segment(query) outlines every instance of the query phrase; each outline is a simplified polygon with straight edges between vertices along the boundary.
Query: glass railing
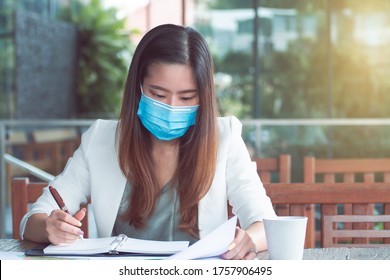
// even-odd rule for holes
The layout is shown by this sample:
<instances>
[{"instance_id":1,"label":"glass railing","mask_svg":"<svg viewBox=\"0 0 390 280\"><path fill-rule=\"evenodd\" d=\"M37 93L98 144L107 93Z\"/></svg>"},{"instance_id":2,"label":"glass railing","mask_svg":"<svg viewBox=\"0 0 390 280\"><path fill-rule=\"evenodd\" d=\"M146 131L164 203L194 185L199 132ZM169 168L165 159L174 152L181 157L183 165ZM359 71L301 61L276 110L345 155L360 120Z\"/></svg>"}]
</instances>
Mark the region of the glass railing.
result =
<instances>
[{"instance_id":1,"label":"glass railing","mask_svg":"<svg viewBox=\"0 0 390 280\"><path fill-rule=\"evenodd\" d=\"M4 120L0 122L0 233L2 237L6 236L12 228L11 221L10 200L11 202L11 179L18 176L24 176L29 177L31 181L46 181L58 174L62 171L68 159L79 145L81 135L93 122L93 120Z\"/></svg>"},{"instance_id":2,"label":"glass railing","mask_svg":"<svg viewBox=\"0 0 390 280\"><path fill-rule=\"evenodd\" d=\"M292 161L292 182L303 182L303 158L310 155L320 158L377 158L390 157L390 143L388 140L390 136L390 119L279 119L269 120L243 120L243 137L249 151L253 157L274 157L283 153L291 155Z\"/></svg>"}]
</instances>

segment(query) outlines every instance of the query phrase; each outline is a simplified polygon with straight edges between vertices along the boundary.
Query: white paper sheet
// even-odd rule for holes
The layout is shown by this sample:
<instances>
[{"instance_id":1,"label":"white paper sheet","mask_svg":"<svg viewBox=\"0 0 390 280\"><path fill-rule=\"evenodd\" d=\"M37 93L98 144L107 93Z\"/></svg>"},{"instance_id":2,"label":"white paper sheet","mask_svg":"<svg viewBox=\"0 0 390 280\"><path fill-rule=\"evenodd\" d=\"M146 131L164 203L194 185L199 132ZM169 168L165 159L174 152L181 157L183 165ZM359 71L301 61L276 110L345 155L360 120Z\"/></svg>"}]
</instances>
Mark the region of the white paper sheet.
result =
<instances>
[{"instance_id":1,"label":"white paper sheet","mask_svg":"<svg viewBox=\"0 0 390 280\"><path fill-rule=\"evenodd\" d=\"M234 239L235 234L235 230L237 222L237 216L234 216L206 236L184 250L171 256L167 258L168 260L173 259L187 260L190 259L202 259L214 257L218 257L227 251L229 246Z\"/></svg>"}]
</instances>

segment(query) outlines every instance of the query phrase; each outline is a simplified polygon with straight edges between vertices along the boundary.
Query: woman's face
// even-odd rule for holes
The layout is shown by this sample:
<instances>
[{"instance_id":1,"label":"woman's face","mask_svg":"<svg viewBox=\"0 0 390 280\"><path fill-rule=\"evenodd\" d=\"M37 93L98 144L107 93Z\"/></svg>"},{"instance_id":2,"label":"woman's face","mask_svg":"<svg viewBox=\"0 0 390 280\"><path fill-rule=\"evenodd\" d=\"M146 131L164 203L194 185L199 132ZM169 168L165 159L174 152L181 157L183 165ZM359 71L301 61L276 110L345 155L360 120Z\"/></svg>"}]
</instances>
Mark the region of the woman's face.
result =
<instances>
[{"instance_id":1,"label":"woman's face","mask_svg":"<svg viewBox=\"0 0 390 280\"><path fill-rule=\"evenodd\" d=\"M148 67L146 76L144 78L142 88L145 95L151 98L171 106L190 106L199 105L199 99L197 87L191 67L187 65L159 63L154 63Z\"/></svg>"}]
</instances>

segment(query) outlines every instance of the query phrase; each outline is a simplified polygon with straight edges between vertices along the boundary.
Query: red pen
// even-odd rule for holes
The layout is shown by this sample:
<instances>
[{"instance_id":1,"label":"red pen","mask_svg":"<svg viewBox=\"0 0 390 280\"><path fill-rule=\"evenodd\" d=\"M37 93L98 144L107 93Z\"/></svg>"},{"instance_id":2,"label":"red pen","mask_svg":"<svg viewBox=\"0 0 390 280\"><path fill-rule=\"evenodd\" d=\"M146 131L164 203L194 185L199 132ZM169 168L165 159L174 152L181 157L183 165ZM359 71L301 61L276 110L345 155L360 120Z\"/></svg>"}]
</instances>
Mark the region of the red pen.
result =
<instances>
[{"instance_id":1,"label":"red pen","mask_svg":"<svg viewBox=\"0 0 390 280\"><path fill-rule=\"evenodd\" d=\"M70 213L63 200L56 189L54 187L50 186L49 185L49 189L54 199L61 210L69 214L71 214ZM81 235L80 234L80 239L83 240L83 236Z\"/></svg>"},{"instance_id":2,"label":"red pen","mask_svg":"<svg viewBox=\"0 0 390 280\"><path fill-rule=\"evenodd\" d=\"M49 186L49 189L52 195L60 209L65 212L69 214L70 214L67 207L66 206L63 200L55 188L51 186Z\"/></svg>"}]
</instances>

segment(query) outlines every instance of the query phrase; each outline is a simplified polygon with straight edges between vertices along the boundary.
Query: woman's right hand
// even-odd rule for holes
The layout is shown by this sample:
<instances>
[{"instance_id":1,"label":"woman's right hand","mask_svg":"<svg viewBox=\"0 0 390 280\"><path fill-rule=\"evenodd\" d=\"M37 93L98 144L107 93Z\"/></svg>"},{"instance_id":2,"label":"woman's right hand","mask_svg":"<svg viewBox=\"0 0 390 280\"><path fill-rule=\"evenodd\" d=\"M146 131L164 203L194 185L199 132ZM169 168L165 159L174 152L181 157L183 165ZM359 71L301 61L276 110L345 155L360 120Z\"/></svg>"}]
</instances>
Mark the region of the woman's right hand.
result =
<instances>
[{"instance_id":1,"label":"woman's right hand","mask_svg":"<svg viewBox=\"0 0 390 280\"><path fill-rule=\"evenodd\" d=\"M46 232L48 240L53 244L67 243L71 243L78 239L84 234L80 227L82 225L80 221L85 217L86 213L86 208L82 208L73 216L59 209L53 210L46 220Z\"/></svg>"}]
</instances>

